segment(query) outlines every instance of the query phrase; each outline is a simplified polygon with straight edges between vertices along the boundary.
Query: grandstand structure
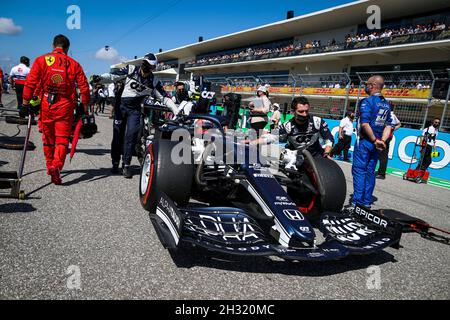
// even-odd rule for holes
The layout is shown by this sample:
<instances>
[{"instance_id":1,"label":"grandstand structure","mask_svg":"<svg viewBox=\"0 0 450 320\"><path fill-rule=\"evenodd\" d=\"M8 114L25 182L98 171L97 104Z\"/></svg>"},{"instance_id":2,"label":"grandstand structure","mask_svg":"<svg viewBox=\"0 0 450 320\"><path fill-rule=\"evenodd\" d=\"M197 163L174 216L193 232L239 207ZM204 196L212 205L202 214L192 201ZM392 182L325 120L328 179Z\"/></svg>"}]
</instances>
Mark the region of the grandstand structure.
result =
<instances>
[{"instance_id":1,"label":"grandstand structure","mask_svg":"<svg viewBox=\"0 0 450 320\"><path fill-rule=\"evenodd\" d=\"M356 109L359 100L365 97L363 86L368 77L373 74L383 74L386 79L386 87L383 93L392 103L396 114L406 127L417 128L423 127L429 118L442 117L442 131L450 130L449 80L450 76L450 4L449 0L363 0L292 18L235 33L161 52L157 55L160 62L157 73L169 87L174 80L187 80L195 76L203 76L212 83L219 96L231 92L243 94L243 101L252 98L258 85L269 85L270 99L287 108L293 96L304 95L310 99L313 113L329 118L341 118L347 110ZM376 4L381 10L381 29L369 29L367 23L369 16L367 8ZM139 59L124 63L139 63Z\"/></svg>"}]
</instances>

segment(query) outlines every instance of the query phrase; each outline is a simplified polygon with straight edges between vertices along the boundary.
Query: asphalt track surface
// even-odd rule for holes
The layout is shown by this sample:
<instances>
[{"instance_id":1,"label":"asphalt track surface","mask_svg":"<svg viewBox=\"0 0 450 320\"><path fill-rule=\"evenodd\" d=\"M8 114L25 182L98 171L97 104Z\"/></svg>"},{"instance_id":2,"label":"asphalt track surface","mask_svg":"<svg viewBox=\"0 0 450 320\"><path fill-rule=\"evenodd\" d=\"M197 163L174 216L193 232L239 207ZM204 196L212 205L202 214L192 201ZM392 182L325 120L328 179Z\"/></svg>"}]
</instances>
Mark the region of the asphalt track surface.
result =
<instances>
[{"instance_id":1,"label":"asphalt track surface","mask_svg":"<svg viewBox=\"0 0 450 320\"><path fill-rule=\"evenodd\" d=\"M63 186L53 186L45 172L41 138L34 126L31 140L39 147L28 154L23 185L28 197L27 201L0 198L0 299L256 299L450 299L450 246L424 239L415 234L405 234L402 240L403 249L397 250L391 248L370 256L354 256L338 261L313 263L281 261L277 259L233 257L208 253L202 250L189 248L185 254L174 259L161 245L145 211L140 206L138 195L139 168L134 161L134 178L130 180L110 174L110 144L112 132L112 121L105 116L98 116L99 133L91 139L80 141L78 152L72 162L67 161L63 175ZM450 229L450 191L436 187L405 182L401 178L390 176L384 181L378 181L375 192L377 208L390 208L403 211L444 229ZM16 170L20 156L20 151L0 150L0 171ZM372 283L367 269L372 266L379 266L381 279L380 288L366 285ZM10 135L17 133L16 125L6 124L0 116L0 133ZM67 285L73 277L73 266L80 271L80 290ZM352 194L351 165L342 164L348 183L348 194ZM13 106L13 95L3 95L3 102L8 107ZM22 126L22 136L26 129Z\"/></svg>"}]
</instances>

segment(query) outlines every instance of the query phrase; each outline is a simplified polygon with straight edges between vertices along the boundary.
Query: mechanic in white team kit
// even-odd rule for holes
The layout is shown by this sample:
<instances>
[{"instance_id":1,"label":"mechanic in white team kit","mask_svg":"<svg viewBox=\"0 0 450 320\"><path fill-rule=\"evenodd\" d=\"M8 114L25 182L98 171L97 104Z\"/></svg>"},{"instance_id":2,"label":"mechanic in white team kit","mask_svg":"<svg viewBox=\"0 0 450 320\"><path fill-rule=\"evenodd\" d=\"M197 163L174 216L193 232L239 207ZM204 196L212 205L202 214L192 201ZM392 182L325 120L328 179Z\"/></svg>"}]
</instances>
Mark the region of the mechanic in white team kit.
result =
<instances>
[{"instance_id":1,"label":"mechanic in white team kit","mask_svg":"<svg viewBox=\"0 0 450 320\"><path fill-rule=\"evenodd\" d=\"M339 141L334 147L331 153L331 156L335 156L340 155L343 150L344 156L344 161L349 162L348 152L351 147L352 138L354 130L354 126L353 122L356 114L352 111L348 111L345 118L341 120L339 127Z\"/></svg>"},{"instance_id":2,"label":"mechanic in white team kit","mask_svg":"<svg viewBox=\"0 0 450 320\"><path fill-rule=\"evenodd\" d=\"M143 59L141 66L129 65L123 68L116 74L107 73L100 76L93 76L93 82L109 83L124 80L125 84L121 99L120 112L115 112L114 119L114 131L118 130L122 123L126 121L126 132L124 141L122 163L124 177L129 179L133 177L130 171L130 166L140 127L141 113L141 105L148 96L152 96L169 108L176 116L179 112L178 108L166 92L160 82L153 73L156 69L158 62L155 54L149 53ZM117 172L120 160L120 154L112 154L113 170ZM113 139L112 144L120 144L120 140L118 136L117 139ZM112 148L112 150L119 150L122 148Z\"/></svg>"},{"instance_id":3,"label":"mechanic in white team kit","mask_svg":"<svg viewBox=\"0 0 450 320\"><path fill-rule=\"evenodd\" d=\"M16 95L17 97L18 109L22 109L23 96L23 92L26 79L30 71L30 58L23 56L20 59L20 63L12 68L10 72L9 81L11 84L15 86ZM23 117L23 115L20 116Z\"/></svg>"},{"instance_id":4,"label":"mechanic in white team kit","mask_svg":"<svg viewBox=\"0 0 450 320\"><path fill-rule=\"evenodd\" d=\"M280 110L279 112L280 107L278 103L274 103L273 106L273 112L271 117L270 118L270 129L272 130L276 128L278 128L279 125L281 120L281 115Z\"/></svg>"},{"instance_id":5,"label":"mechanic in white team kit","mask_svg":"<svg viewBox=\"0 0 450 320\"><path fill-rule=\"evenodd\" d=\"M419 163L417 170L427 171L432 162L432 158L431 153L432 155L433 150L436 151L436 143L439 133L439 127L441 122L439 118L435 118L433 121L431 126L423 130L423 137L426 141L426 145L425 149L421 152L423 159Z\"/></svg>"}]
</instances>

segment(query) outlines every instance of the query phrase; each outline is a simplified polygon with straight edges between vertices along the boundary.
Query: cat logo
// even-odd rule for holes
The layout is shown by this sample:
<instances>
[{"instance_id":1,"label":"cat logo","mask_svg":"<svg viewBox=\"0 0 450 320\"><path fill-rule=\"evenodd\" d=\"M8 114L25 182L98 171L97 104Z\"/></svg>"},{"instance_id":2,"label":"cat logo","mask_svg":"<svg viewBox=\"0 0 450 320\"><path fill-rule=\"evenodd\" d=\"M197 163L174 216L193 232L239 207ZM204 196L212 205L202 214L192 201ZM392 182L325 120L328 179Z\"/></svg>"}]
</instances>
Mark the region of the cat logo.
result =
<instances>
[{"instance_id":1,"label":"cat logo","mask_svg":"<svg viewBox=\"0 0 450 320\"><path fill-rule=\"evenodd\" d=\"M46 56L45 59L46 62L49 67L53 65L55 61L55 57L53 56Z\"/></svg>"}]
</instances>

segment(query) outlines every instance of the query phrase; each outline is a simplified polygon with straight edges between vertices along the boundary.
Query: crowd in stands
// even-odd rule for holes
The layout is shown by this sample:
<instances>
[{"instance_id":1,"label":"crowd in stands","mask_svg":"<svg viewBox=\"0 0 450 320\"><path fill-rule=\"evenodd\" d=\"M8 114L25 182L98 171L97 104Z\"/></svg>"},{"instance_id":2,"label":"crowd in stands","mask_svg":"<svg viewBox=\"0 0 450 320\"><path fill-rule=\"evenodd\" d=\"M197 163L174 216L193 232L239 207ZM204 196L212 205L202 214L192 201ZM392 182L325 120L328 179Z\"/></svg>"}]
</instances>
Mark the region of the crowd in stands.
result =
<instances>
[{"instance_id":1,"label":"crowd in stands","mask_svg":"<svg viewBox=\"0 0 450 320\"><path fill-rule=\"evenodd\" d=\"M377 45L383 45L383 43L377 44L380 39L392 39L393 37L402 36L415 35L447 30L450 27L443 22L434 22L436 23L423 24L395 29L388 29L352 35L348 34L345 38L343 42L339 43L334 38L330 40L325 44L322 44L321 40L315 40L304 43L300 42L285 43L281 45L271 45L251 47L234 52L230 52L226 53L203 57L186 63L187 66L225 63L249 60L255 60L302 54L312 53L308 49L316 49L320 51L326 52L343 50L355 48L355 44L361 44L366 42L373 43Z\"/></svg>"},{"instance_id":2,"label":"crowd in stands","mask_svg":"<svg viewBox=\"0 0 450 320\"><path fill-rule=\"evenodd\" d=\"M385 29L381 32L382 31L375 31L368 34L357 34L352 36L349 34L345 37L345 41L347 45L354 43L370 41L375 41L381 39L389 38L397 36L405 36L425 33L445 30L449 27L445 23L441 22L436 22L425 25L425 24L400 28L396 29Z\"/></svg>"},{"instance_id":3,"label":"crowd in stands","mask_svg":"<svg viewBox=\"0 0 450 320\"><path fill-rule=\"evenodd\" d=\"M157 71L162 71L167 70L172 68L176 68L179 67L175 64L161 62L159 63L158 63L157 67Z\"/></svg>"},{"instance_id":4,"label":"crowd in stands","mask_svg":"<svg viewBox=\"0 0 450 320\"><path fill-rule=\"evenodd\" d=\"M359 85L352 82L348 79L339 75L329 75L327 76L316 77L315 79L304 79L297 82L298 87L307 88L340 89L358 89ZM422 90L431 89L432 83L432 79L421 74L399 74L393 79L386 79L385 89L417 89ZM234 78L232 81L232 86L241 87L255 87L260 84L251 80ZM263 82L267 83L267 86L280 87L289 87L288 83L281 84L277 84L269 79L265 79ZM279 82L278 80L273 80Z\"/></svg>"},{"instance_id":5,"label":"crowd in stands","mask_svg":"<svg viewBox=\"0 0 450 320\"><path fill-rule=\"evenodd\" d=\"M196 61L191 61L186 64L199 63L197 64L210 63L215 64L213 63L219 62L223 60L236 59L243 59L247 57L253 56L257 57L270 54L286 52L287 53L291 52L297 49L293 44L289 44L289 45L272 48L254 47L248 48L239 52L232 53L207 57L202 58Z\"/></svg>"}]
</instances>

